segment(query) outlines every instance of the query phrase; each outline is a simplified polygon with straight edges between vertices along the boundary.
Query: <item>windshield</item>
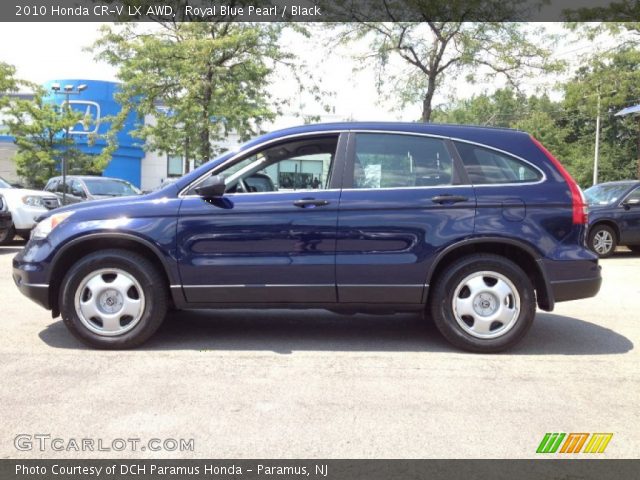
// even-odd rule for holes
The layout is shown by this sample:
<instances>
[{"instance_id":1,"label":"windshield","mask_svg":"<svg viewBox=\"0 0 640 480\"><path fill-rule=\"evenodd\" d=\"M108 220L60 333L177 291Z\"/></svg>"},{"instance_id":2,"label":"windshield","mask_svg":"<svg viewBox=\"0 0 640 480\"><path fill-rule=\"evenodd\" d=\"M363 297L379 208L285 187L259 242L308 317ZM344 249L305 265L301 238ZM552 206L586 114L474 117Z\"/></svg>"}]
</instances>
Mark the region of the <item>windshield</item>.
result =
<instances>
[{"instance_id":1,"label":"windshield","mask_svg":"<svg viewBox=\"0 0 640 480\"><path fill-rule=\"evenodd\" d=\"M87 188L92 195L120 196L135 195L139 194L139 192L134 186L123 180L107 179L85 179L84 182Z\"/></svg>"},{"instance_id":2,"label":"windshield","mask_svg":"<svg viewBox=\"0 0 640 480\"><path fill-rule=\"evenodd\" d=\"M0 188L12 188L12 186L10 184L0 177Z\"/></svg>"},{"instance_id":3,"label":"windshield","mask_svg":"<svg viewBox=\"0 0 640 480\"><path fill-rule=\"evenodd\" d=\"M584 193L589 205L609 205L621 200L622 197L629 188L630 184L603 184L599 185L596 185L587 189Z\"/></svg>"}]
</instances>

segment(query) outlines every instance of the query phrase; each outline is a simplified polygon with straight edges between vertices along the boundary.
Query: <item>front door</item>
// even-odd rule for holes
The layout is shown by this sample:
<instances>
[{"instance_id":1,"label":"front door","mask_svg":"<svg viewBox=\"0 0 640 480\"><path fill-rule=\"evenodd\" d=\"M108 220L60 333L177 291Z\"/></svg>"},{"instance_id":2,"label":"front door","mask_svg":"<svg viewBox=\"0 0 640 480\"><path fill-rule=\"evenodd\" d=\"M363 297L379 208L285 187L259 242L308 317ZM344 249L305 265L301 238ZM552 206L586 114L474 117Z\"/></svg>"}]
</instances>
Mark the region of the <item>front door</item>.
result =
<instances>
[{"instance_id":1,"label":"front door","mask_svg":"<svg viewBox=\"0 0 640 480\"><path fill-rule=\"evenodd\" d=\"M640 244L640 187L636 187L624 200L621 207L621 243L635 245Z\"/></svg>"},{"instance_id":2,"label":"front door","mask_svg":"<svg viewBox=\"0 0 640 480\"><path fill-rule=\"evenodd\" d=\"M222 198L205 200L192 191L187 193L181 205L177 236L180 272L185 296L189 303L289 303L332 303L336 301L335 274L335 243L342 168L336 166L343 163L338 133L297 137L292 140L274 143L228 162L212 173L226 177L227 191Z\"/></svg>"},{"instance_id":3,"label":"front door","mask_svg":"<svg viewBox=\"0 0 640 480\"><path fill-rule=\"evenodd\" d=\"M338 238L336 250L336 274L339 303L419 304L425 301L426 292L425 283L427 274L437 253L446 245L473 234L476 199L472 186L463 184L461 167L454 162L448 140L421 135L356 132L350 135L338 223Z\"/></svg>"}]
</instances>

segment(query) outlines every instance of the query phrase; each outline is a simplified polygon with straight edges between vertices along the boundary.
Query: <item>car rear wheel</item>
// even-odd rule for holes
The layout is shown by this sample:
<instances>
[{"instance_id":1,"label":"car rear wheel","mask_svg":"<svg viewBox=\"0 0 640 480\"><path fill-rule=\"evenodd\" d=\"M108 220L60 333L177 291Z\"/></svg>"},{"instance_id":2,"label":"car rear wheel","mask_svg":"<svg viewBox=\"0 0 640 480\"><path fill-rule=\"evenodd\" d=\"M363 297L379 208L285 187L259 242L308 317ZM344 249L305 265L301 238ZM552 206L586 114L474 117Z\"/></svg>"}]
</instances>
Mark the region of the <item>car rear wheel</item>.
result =
<instances>
[{"instance_id":1,"label":"car rear wheel","mask_svg":"<svg viewBox=\"0 0 640 480\"><path fill-rule=\"evenodd\" d=\"M447 267L446 271L436 280L431 298L431 315L438 329L449 342L458 347L470 351L484 353L497 352L510 348L520 341L532 325L535 314L535 301L534 290L530 280L518 265L503 257L491 254L478 254L464 257Z\"/></svg>"},{"instance_id":2,"label":"car rear wheel","mask_svg":"<svg viewBox=\"0 0 640 480\"><path fill-rule=\"evenodd\" d=\"M142 256L132 252L114 249L93 253L83 258L72 267L64 278L60 294L60 309L63 320L68 329L78 338L85 343L98 348L115 349L132 348L145 342L160 326L165 316L168 304L166 283L162 275L150 261Z\"/></svg>"},{"instance_id":3,"label":"car rear wheel","mask_svg":"<svg viewBox=\"0 0 640 480\"><path fill-rule=\"evenodd\" d=\"M616 236L614 230L610 227L606 225L596 225L591 229L589 237L589 247L601 258L606 258L613 254L617 245Z\"/></svg>"}]
</instances>

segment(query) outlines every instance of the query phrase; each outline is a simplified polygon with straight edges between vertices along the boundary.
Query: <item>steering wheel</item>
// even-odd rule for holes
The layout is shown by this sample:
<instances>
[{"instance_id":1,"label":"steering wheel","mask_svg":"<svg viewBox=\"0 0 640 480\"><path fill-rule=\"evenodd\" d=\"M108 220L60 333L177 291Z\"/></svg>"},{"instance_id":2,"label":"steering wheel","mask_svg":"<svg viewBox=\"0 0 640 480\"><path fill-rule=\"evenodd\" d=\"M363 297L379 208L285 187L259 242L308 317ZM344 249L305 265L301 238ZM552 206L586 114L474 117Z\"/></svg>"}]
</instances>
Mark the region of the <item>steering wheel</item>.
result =
<instances>
[{"instance_id":1,"label":"steering wheel","mask_svg":"<svg viewBox=\"0 0 640 480\"><path fill-rule=\"evenodd\" d=\"M240 177L237 181L237 185L236 190L242 193L246 193L250 191L247 185L243 179L241 178Z\"/></svg>"}]
</instances>

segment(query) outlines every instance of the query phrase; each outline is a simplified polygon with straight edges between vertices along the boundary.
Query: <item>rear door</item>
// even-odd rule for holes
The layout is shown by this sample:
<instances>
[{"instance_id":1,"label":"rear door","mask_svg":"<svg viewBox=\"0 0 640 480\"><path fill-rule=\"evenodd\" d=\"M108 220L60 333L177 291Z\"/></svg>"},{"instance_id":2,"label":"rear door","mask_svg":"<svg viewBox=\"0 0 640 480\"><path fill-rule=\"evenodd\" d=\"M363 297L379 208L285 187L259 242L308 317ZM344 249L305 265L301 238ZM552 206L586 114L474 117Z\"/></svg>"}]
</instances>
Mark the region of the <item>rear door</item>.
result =
<instances>
[{"instance_id":1,"label":"rear door","mask_svg":"<svg viewBox=\"0 0 640 480\"><path fill-rule=\"evenodd\" d=\"M336 275L339 303L354 303L419 304L426 299L426 276L437 254L448 245L472 234L474 229L475 197L473 188L465 182L464 172L452 153L450 141L444 138L422 135L364 131L350 133L342 194L338 216L338 235L336 253Z\"/></svg>"}]
</instances>

